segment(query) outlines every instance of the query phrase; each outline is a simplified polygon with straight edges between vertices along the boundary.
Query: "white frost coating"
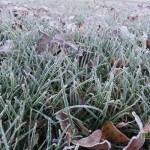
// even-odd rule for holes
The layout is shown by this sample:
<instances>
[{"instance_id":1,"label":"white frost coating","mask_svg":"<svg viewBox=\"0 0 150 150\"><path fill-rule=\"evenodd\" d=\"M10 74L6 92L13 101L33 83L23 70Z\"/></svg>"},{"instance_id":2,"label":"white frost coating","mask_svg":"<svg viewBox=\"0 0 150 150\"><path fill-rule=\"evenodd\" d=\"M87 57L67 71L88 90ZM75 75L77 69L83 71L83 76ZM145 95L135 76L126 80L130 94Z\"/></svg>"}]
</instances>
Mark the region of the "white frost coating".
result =
<instances>
[{"instance_id":1,"label":"white frost coating","mask_svg":"<svg viewBox=\"0 0 150 150\"><path fill-rule=\"evenodd\" d=\"M139 127L140 131L143 131L143 124L141 120L138 115L134 112L132 112L132 114L135 118L135 120Z\"/></svg>"},{"instance_id":2,"label":"white frost coating","mask_svg":"<svg viewBox=\"0 0 150 150\"><path fill-rule=\"evenodd\" d=\"M121 36L124 38L131 38L129 39L134 40L135 36L134 34L130 33L127 27L125 26L121 26L120 29Z\"/></svg>"}]
</instances>

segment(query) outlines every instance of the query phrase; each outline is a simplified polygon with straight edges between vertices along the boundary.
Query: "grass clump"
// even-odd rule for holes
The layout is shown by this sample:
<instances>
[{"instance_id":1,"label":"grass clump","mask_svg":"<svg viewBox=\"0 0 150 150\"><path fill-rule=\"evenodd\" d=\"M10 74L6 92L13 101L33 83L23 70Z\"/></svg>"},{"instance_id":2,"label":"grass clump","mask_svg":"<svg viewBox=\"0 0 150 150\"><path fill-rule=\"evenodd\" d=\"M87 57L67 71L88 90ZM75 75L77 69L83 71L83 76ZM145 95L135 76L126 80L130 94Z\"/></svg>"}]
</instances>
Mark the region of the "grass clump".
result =
<instances>
[{"instance_id":1,"label":"grass clump","mask_svg":"<svg viewBox=\"0 0 150 150\"><path fill-rule=\"evenodd\" d=\"M141 51L136 52L138 39L145 32L149 36L149 26L148 17L143 19L143 16L139 16L139 20L133 22L126 20L129 14L119 14L115 12L107 13L111 10L111 6L105 7L98 4L93 4L84 2L83 9L77 4L70 4L69 15L65 13L69 5L62 3L64 10L55 10L57 5L52 3L55 7L51 10L53 14L48 23L42 16L31 18L27 16L22 19L23 24L27 30L23 30L18 28L16 30L12 29L12 22L17 18L6 12L2 12L0 22L0 41L12 40L14 44L12 55L8 53L0 54L0 133L1 137L0 142L0 149L6 150L45 149L49 150L54 149L63 149L63 134L60 128L59 123L55 118L55 114L59 111L64 110L68 113L81 120L83 124L89 129L93 131L102 127L105 122L110 120L115 123L132 121L133 119L131 112L134 111L138 114L142 121L145 122L150 112L149 108L150 104L149 95L150 91L149 82L150 63L149 50L138 46ZM64 37L78 45L78 52L74 53L70 52L66 53L63 47L60 53L56 56L51 55L47 50L41 54L37 54L36 47L39 40L35 33L39 30L45 31L48 35L53 36L56 28L62 31ZM137 37L133 40L118 36L114 36L113 28L117 26L124 26L125 24L128 27L129 31ZM131 137L136 134L138 129L134 121L131 125L133 127L124 129L123 132ZM86 27L85 33L80 33L76 28L76 24L82 22ZM105 16L105 20L98 12L98 5L102 10ZM73 20L69 21L67 20L69 16L75 16ZM119 58L122 62L119 66L118 62ZM60 25L64 20L65 26ZM114 20L114 14L118 16ZM71 30L67 24L71 24ZM95 8L94 13L92 10Z\"/></svg>"}]
</instances>

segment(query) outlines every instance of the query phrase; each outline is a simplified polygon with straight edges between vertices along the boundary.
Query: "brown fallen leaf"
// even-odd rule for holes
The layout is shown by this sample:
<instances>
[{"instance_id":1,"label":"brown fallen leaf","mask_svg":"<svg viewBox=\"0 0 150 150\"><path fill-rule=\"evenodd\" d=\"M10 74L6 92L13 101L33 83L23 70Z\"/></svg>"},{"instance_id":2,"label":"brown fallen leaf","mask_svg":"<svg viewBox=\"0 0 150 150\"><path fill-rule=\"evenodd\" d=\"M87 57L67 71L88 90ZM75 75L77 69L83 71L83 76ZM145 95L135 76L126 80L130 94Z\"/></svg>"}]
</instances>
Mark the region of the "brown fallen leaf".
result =
<instances>
[{"instance_id":1,"label":"brown fallen leaf","mask_svg":"<svg viewBox=\"0 0 150 150\"><path fill-rule=\"evenodd\" d=\"M91 59L88 63L88 67L91 68L93 68L95 65L94 61L92 60Z\"/></svg>"},{"instance_id":2,"label":"brown fallen leaf","mask_svg":"<svg viewBox=\"0 0 150 150\"><path fill-rule=\"evenodd\" d=\"M145 141L146 140L142 137L143 131L139 132L140 133L136 136L133 136L128 144L125 148L122 149L124 150L139 150L143 145Z\"/></svg>"},{"instance_id":3,"label":"brown fallen leaf","mask_svg":"<svg viewBox=\"0 0 150 150\"><path fill-rule=\"evenodd\" d=\"M85 31L85 29L83 25L78 28L79 32L84 33Z\"/></svg>"},{"instance_id":4,"label":"brown fallen leaf","mask_svg":"<svg viewBox=\"0 0 150 150\"><path fill-rule=\"evenodd\" d=\"M128 60L126 58L122 59L120 58L116 61L115 62L115 58L111 58L110 60L110 64L112 67L115 63L116 68L122 68L123 66L123 61L125 65L127 68L130 64Z\"/></svg>"},{"instance_id":5,"label":"brown fallen leaf","mask_svg":"<svg viewBox=\"0 0 150 150\"><path fill-rule=\"evenodd\" d=\"M122 60L119 58L116 63L116 68L120 68L122 65Z\"/></svg>"},{"instance_id":6,"label":"brown fallen leaf","mask_svg":"<svg viewBox=\"0 0 150 150\"><path fill-rule=\"evenodd\" d=\"M143 138L148 139L150 139L150 117L149 115L147 123L144 125L144 128L143 131L144 129Z\"/></svg>"},{"instance_id":7,"label":"brown fallen leaf","mask_svg":"<svg viewBox=\"0 0 150 150\"><path fill-rule=\"evenodd\" d=\"M65 141L68 146L69 144L70 143L72 139L74 134L73 130L71 126L71 124L68 124L66 128L66 134L64 138Z\"/></svg>"},{"instance_id":8,"label":"brown fallen leaf","mask_svg":"<svg viewBox=\"0 0 150 150\"><path fill-rule=\"evenodd\" d=\"M51 16L51 12L50 14L48 7L44 6L41 7L37 9L37 13L39 13L44 16Z\"/></svg>"},{"instance_id":9,"label":"brown fallen leaf","mask_svg":"<svg viewBox=\"0 0 150 150\"><path fill-rule=\"evenodd\" d=\"M78 49L78 47L74 44L69 41L66 41L64 44L64 46L65 48L70 50L71 51L77 51Z\"/></svg>"},{"instance_id":10,"label":"brown fallen leaf","mask_svg":"<svg viewBox=\"0 0 150 150\"><path fill-rule=\"evenodd\" d=\"M107 140L111 142L118 142L123 143L129 140L127 136L120 132L114 125L111 121L109 121L105 123L102 128L102 138L103 140Z\"/></svg>"},{"instance_id":11,"label":"brown fallen leaf","mask_svg":"<svg viewBox=\"0 0 150 150\"><path fill-rule=\"evenodd\" d=\"M58 112L60 113L56 113L56 119L58 120L62 131L66 130L64 139L66 144L69 145L71 144L69 144L72 139L74 135L74 130L71 125L68 118L67 114L66 114L63 112ZM76 133L79 131L75 130L75 134Z\"/></svg>"},{"instance_id":12,"label":"brown fallen leaf","mask_svg":"<svg viewBox=\"0 0 150 150\"><path fill-rule=\"evenodd\" d=\"M40 41L39 42L37 46L36 51L40 54L46 50L48 47L48 49L51 53L53 55L57 55L60 51L61 53L61 48L65 48L65 49L70 51L74 51L78 50L78 47L74 44L69 41L65 41L65 40L61 32L57 30L56 29L56 33L54 37L55 38L52 38L48 35L40 31L39 32Z\"/></svg>"},{"instance_id":13,"label":"brown fallen leaf","mask_svg":"<svg viewBox=\"0 0 150 150\"><path fill-rule=\"evenodd\" d=\"M3 53L12 54L13 48L14 45L12 40L6 40L2 46L0 46L0 54Z\"/></svg>"},{"instance_id":14,"label":"brown fallen leaf","mask_svg":"<svg viewBox=\"0 0 150 150\"><path fill-rule=\"evenodd\" d=\"M13 6L12 12L14 16L15 17L20 18L21 20L21 18L26 16L29 15L33 15L33 14L32 10L25 6L15 6L14 8Z\"/></svg>"},{"instance_id":15,"label":"brown fallen leaf","mask_svg":"<svg viewBox=\"0 0 150 150\"><path fill-rule=\"evenodd\" d=\"M81 22L77 25L78 27L78 31L82 33L85 32L85 28L83 24Z\"/></svg>"},{"instance_id":16,"label":"brown fallen leaf","mask_svg":"<svg viewBox=\"0 0 150 150\"><path fill-rule=\"evenodd\" d=\"M16 21L18 22L14 21L14 23L12 25L12 29L17 30L17 29L21 29L23 31L27 31L27 29L23 24L21 21Z\"/></svg>"},{"instance_id":17,"label":"brown fallen leaf","mask_svg":"<svg viewBox=\"0 0 150 150\"><path fill-rule=\"evenodd\" d=\"M48 35L42 32L43 31L38 31L40 39L40 41L37 46L36 49L37 53L40 54L46 50L46 48L50 49L51 41L52 43L52 38ZM53 54L54 54L53 50L52 53Z\"/></svg>"},{"instance_id":18,"label":"brown fallen leaf","mask_svg":"<svg viewBox=\"0 0 150 150\"><path fill-rule=\"evenodd\" d=\"M91 60L88 61L88 58L93 55L95 54L92 52L87 51L85 50L81 50L78 55L79 58L78 59L79 63L78 61L79 65L80 68L81 66L82 68L83 64L88 64L90 68L91 67L93 67L91 66L95 64L94 63L93 61L92 64L89 64Z\"/></svg>"},{"instance_id":19,"label":"brown fallen leaf","mask_svg":"<svg viewBox=\"0 0 150 150\"><path fill-rule=\"evenodd\" d=\"M135 16L128 16L127 19L131 21L136 21L137 20L139 16L137 15Z\"/></svg>"},{"instance_id":20,"label":"brown fallen leaf","mask_svg":"<svg viewBox=\"0 0 150 150\"><path fill-rule=\"evenodd\" d=\"M100 139L101 141L101 137L102 133L101 130L97 130L95 131L90 135L87 137L81 139L77 141L76 140L72 140L71 143L75 145L77 145L78 143L79 147L81 147L86 148L92 150L109 150L111 148L111 144L107 141L106 140L101 142Z\"/></svg>"},{"instance_id":21,"label":"brown fallen leaf","mask_svg":"<svg viewBox=\"0 0 150 150\"><path fill-rule=\"evenodd\" d=\"M134 112L132 112L132 116L133 115L138 126L140 130L140 131L137 136L133 136L126 147L125 146L123 150L138 150L142 147L145 142L144 134L145 134L143 127L142 121L141 120L138 115Z\"/></svg>"},{"instance_id":22,"label":"brown fallen leaf","mask_svg":"<svg viewBox=\"0 0 150 150\"><path fill-rule=\"evenodd\" d=\"M67 114L63 112L58 112L60 113L56 113L56 118L59 122L62 130L63 130L70 124L69 121Z\"/></svg>"},{"instance_id":23,"label":"brown fallen leaf","mask_svg":"<svg viewBox=\"0 0 150 150\"><path fill-rule=\"evenodd\" d=\"M56 30L56 35L55 35L53 40L59 44L63 47L70 50L74 50L77 51L78 49L78 47L74 44L69 41L66 41L63 36L61 32L58 30Z\"/></svg>"},{"instance_id":24,"label":"brown fallen leaf","mask_svg":"<svg viewBox=\"0 0 150 150\"><path fill-rule=\"evenodd\" d=\"M65 41L65 40L62 34L59 30L56 30L56 33L54 37L54 41L55 41L60 44L64 43Z\"/></svg>"},{"instance_id":25,"label":"brown fallen leaf","mask_svg":"<svg viewBox=\"0 0 150 150\"><path fill-rule=\"evenodd\" d=\"M110 65L113 66L115 62L114 58L111 58L110 61Z\"/></svg>"},{"instance_id":26,"label":"brown fallen leaf","mask_svg":"<svg viewBox=\"0 0 150 150\"><path fill-rule=\"evenodd\" d=\"M133 111L132 114L133 115L138 126L141 132L142 130L143 132L143 124L139 116Z\"/></svg>"},{"instance_id":27,"label":"brown fallen leaf","mask_svg":"<svg viewBox=\"0 0 150 150\"><path fill-rule=\"evenodd\" d=\"M67 114L63 112L58 112L60 113L56 113L56 119L60 121L61 123L60 122L61 128L63 131L69 123L70 125L69 121L68 116ZM72 120L76 127L84 133L89 133L89 130L85 127L82 125L81 121L76 118L72 116L71 115Z\"/></svg>"},{"instance_id":28,"label":"brown fallen leaf","mask_svg":"<svg viewBox=\"0 0 150 150\"><path fill-rule=\"evenodd\" d=\"M18 28L22 30L23 29L23 25L19 23L16 22L12 24L12 28L15 30Z\"/></svg>"},{"instance_id":29,"label":"brown fallen leaf","mask_svg":"<svg viewBox=\"0 0 150 150\"><path fill-rule=\"evenodd\" d=\"M146 43L147 48L149 48L150 50L150 40L147 40Z\"/></svg>"}]
</instances>

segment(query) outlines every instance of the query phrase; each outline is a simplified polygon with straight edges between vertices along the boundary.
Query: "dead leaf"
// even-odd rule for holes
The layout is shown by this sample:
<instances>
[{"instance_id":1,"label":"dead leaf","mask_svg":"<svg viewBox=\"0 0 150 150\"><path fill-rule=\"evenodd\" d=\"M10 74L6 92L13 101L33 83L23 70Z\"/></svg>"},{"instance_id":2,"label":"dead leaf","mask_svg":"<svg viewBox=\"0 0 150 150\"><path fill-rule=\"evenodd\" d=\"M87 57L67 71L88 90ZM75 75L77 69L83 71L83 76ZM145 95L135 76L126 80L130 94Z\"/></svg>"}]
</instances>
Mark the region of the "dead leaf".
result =
<instances>
[{"instance_id":1,"label":"dead leaf","mask_svg":"<svg viewBox=\"0 0 150 150\"><path fill-rule=\"evenodd\" d=\"M145 135L145 133L143 129L143 125L141 120L138 115L134 112L132 112L132 114L134 117L136 122L139 127L140 131L137 136L133 136L128 144L123 150L138 150L142 147L145 142L144 133Z\"/></svg>"},{"instance_id":2,"label":"dead leaf","mask_svg":"<svg viewBox=\"0 0 150 150\"><path fill-rule=\"evenodd\" d=\"M56 113L56 118L59 122L62 130L63 130L70 124L69 121L67 114L63 112L58 112L60 113Z\"/></svg>"},{"instance_id":3,"label":"dead leaf","mask_svg":"<svg viewBox=\"0 0 150 150\"><path fill-rule=\"evenodd\" d=\"M88 67L93 68L95 65L93 60L90 60L88 63Z\"/></svg>"},{"instance_id":4,"label":"dead leaf","mask_svg":"<svg viewBox=\"0 0 150 150\"><path fill-rule=\"evenodd\" d=\"M77 145L78 143L79 147L87 148L91 150L109 150L111 148L111 144L107 141L106 140L102 142L99 140L101 140L101 136L102 134L101 130L97 130L92 133L92 134L85 138L83 138L77 141L76 140L72 140L71 143L75 145Z\"/></svg>"},{"instance_id":5,"label":"dead leaf","mask_svg":"<svg viewBox=\"0 0 150 150\"><path fill-rule=\"evenodd\" d=\"M72 50L75 51L73 50L77 51L78 49L78 47L74 44L69 41L68 41L64 43L66 49Z\"/></svg>"},{"instance_id":6,"label":"dead leaf","mask_svg":"<svg viewBox=\"0 0 150 150\"><path fill-rule=\"evenodd\" d=\"M59 53L60 51L61 53L61 47L64 48L66 48L66 50L76 50L74 51L78 50L78 47L72 43L68 41L65 41L65 40L61 32L57 30L56 29L56 33L54 37L55 38L52 38L46 34L40 31L39 32L40 41L36 49L39 54L43 52L48 48L48 50L52 53L50 54L55 55Z\"/></svg>"},{"instance_id":7,"label":"dead leaf","mask_svg":"<svg viewBox=\"0 0 150 150\"><path fill-rule=\"evenodd\" d=\"M84 33L85 31L85 30L84 26L81 26L78 28L79 32Z\"/></svg>"},{"instance_id":8,"label":"dead leaf","mask_svg":"<svg viewBox=\"0 0 150 150\"><path fill-rule=\"evenodd\" d=\"M119 58L116 63L116 68L121 68L122 64L122 60Z\"/></svg>"},{"instance_id":9,"label":"dead leaf","mask_svg":"<svg viewBox=\"0 0 150 150\"><path fill-rule=\"evenodd\" d=\"M27 31L27 29L23 24L22 22L18 21L16 22L15 20L14 23L12 25L12 29L17 30L15 29L20 29L24 31Z\"/></svg>"},{"instance_id":10,"label":"dead leaf","mask_svg":"<svg viewBox=\"0 0 150 150\"><path fill-rule=\"evenodd\" d=\"M68 115L67 114L63 112L60 112L56 114L56 119L60 121L66 121L62 123L61 126L62 130L64 130L69 123L67 122L69 122L68 117ZM77 128L83 132L84 133L88 133L89 131L87 128L82 125L81 121L80 121L76 118L72 116L71 117L73 122L77 127Z\"/></svg>"},{"instance_id":11,"label":"dead leaf","mask_svg":"<svg viewBox=\"0 0 150 150\"><path fill-rule=\"evenodd\" d=\"M41 13L39 14L46 16L51 16L51 12L50 14L48 7L44 6L41 7L37 9L37 13Z\"/></svg>"},{"instance_id":12,"label":"dead leaf","mask_svg":"<svg viewBox=\"0 0 150 150\"><path fill-rule=\"evenodd\" d=\"M139 132L140 133L136 136L133 136L128 144L125 148L122 149L124 150L139 150L143 145L145 141L146 140L142 137L143 131Z\"/></svg>"},{"instance_id":13,"label":"dead leaf","mask_svg":"<svg viewBox=\"0 0 150 150\"><path fill-rule=\"evenodd\" d=\"M3 53L12 54L13 48L14 45L12 40L6 40L2 46L0 46L0 53Z\"/></svg>"},{"instance_id":14,"label":"dead leaf","mask_svg":"<svg viewBox=\"0 0 150 150\"><path fill-rule=\"evenodd\" d=\"M64 138L65 141L68 146L71 141L73 137L74 133L73 134L73 129L72 128L70 123L66 128L66 134Z\"/></svg>"},{"instance_id":15,"label":"dead leaf","mask_svg":"<svg viewBox=\"0 0 150 150\"><path fill-rule=\"evenodd\" d=\"M147 48L149 48L150 50L150 40L147 40L146 42Z\"/></svg>"},{"instance_id":16,"label":"dead leaf","mask_svg":"<svg viewBox=\"0 0 150 150\"><path fill-rule=\"evenodd\" d=\"M56 30L56 33L54 37L54 41L59 42L57 43L61 44L65 42L65 40L62 34L59 30Z\"/></svg>"},{"instance_id":17,"label":"dead leaf","mask_svg":"<svg viewBox=\"0 0 150 150\"><path fill-rule=\"evenodd\" d=\"M93 52L89 52L85 50L81 50L78 55L79 59L78 57L79 65L79 67L82 67L83 64L87 64L90 63L88 60L89 57L95 54ZM90 68L90 65L94 65L94 61L93 64L89 64L89 66ZM91 60L90 59L90 61L91 61Z\"/></svg>"},{"instance_id":18,"label":"dead leaf","mask_svg":"<svg viewBox=\"0 0 150 150\"><path fill-rule=\"evenodd\" d=\"M139 16L137 15L135 16L128 16L127 19L131 21L136 21L137 20Z\"/></svg>"},{"instance_id":19,"label":"dead leaf","mask_svg":"<svg viewBox=\"0 0 150 150\"><path fill-rule=\"evenodd\" d=\"M33 15L33 14L32 10L27 7L23 6L15 6L14 8L13 6L12 12L14 16L15 17L20 18L21 20L21 18L26 16L29 15Z\"/></svg>"},{"instance_id":20,"label":"dead leaf","mask_svg":"<svg viewBox=\"0 0 150 150\"><path fill-rule=\"evenodd\" d=\"M114 58L111 58L110 61L110 65L113 66L115 61Z\"/></svg>"},{"instance_id":21,"label":"dead leaf","mask_svg":"<svg viewBox=\"0 0 150 150\"><path fill-rule=\"evenodd\" d=\"M104 139L105 141L105 139L111 142L118 142L123 143L129 140L127 136L120 132L114 125L111 121L109 121L105 123L102 128L102 139Z\"/></svg>"},{"instance_id":22,"label":"dead leaf","mask_svg":"<svg viewBox=\"0 0 150 150\"><path fill-rule=\"evenodd\" d=\"M65 40L62 34L59 30L56 30L56 34L54 38L55 43L56 42L65 48L70 50L74 50L77 51L78 49L78 47L74 44L69 41L65 41Z\"/></svg>"},{"instance_id":23,"label":"dead leaf","mask_svg":"<svg viewBox=\"0 0 150 150\"><path fill-rule=\"evenodd\" d=\"M115 61L115 58L111 58L110 60L110 64L112 67L115 63L116 68L123 68L123 62L127 68L130 64L129 62L126 58L122 59L120 57L119 59Z\"/></svg>"},{"instance_id":24,"label":"dead leaf","mask_svg":"<svg viewBox=\"0 0 150 150\"><path fill-rule=\"evenodd\" d=\"M138 126L141 132L142 130L143 132L143 124L141 120L138 115L134 112L132 112L132 116L133 115Z\"/></svg>"},{"instance_id":25,"label":"dead leaf","mask_svg":"<svg viewBox=\"0 0 150 150\"><path fill-rule=\"evenodd\" d=\"M144 131L146 132L150 132L150 115L147 122L144 126Z\"/></svg>"},{"instance_id":26,"label":"dead leaf","mask_svg":"<svg viewBox=\"0 0 150 150\"><path fill-rule=\"evenodd\" d=\"M85 28L83 24L80 22L78 25L78 31L82 33L86 32L85 31Z\"/></svg>"},{"instance_id":27,"label":"dead leaf","mask_svg":"<svg viewBox=\"0 0 150 150\"><path fill-rule=\"evenodd\" d=\"M51 45L52 39L49 35L48 35L40 31L37 32L39 32L40 42L39 41L38 45L36 49L38 54L40 54L46 50L48 48L49 50ZM52 51L52 54L56 53Z\"/></svg>"}]
</instances>

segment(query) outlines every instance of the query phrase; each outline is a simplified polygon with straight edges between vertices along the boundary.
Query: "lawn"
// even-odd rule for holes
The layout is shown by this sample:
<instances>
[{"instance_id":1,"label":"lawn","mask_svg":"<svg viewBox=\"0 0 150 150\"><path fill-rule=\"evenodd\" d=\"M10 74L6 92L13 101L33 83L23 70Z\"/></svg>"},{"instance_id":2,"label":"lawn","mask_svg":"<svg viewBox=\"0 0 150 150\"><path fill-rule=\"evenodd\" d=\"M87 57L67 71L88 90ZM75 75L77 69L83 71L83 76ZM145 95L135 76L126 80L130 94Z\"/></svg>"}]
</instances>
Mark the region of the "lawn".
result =
<instances>
[{"instance_id":1,"label":"lawn","mask_svg":"<svg viewBox=\"0 0 150 150\"><path fill-rule=\"evenodd\" d=\"M135 3L112 1L108 2L95 0L52 0L46 1L28 0L20 2L11 0L12 3L4 2L0 2L0 150L60 150L79 149L102 150L108 149L117 150L146 150L150 149L150 124L150 30L150 4L137 2ZM133 136L136 140L133 144ZM145 139L140 137L145 135ZM88 137L85 139L81 138Z\"/></svg>"}]
</instances>

